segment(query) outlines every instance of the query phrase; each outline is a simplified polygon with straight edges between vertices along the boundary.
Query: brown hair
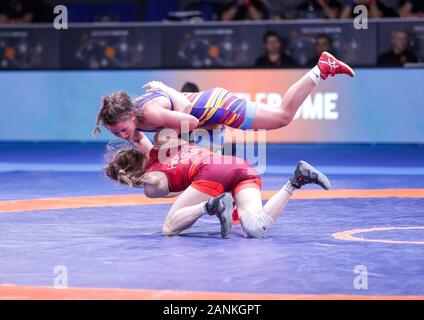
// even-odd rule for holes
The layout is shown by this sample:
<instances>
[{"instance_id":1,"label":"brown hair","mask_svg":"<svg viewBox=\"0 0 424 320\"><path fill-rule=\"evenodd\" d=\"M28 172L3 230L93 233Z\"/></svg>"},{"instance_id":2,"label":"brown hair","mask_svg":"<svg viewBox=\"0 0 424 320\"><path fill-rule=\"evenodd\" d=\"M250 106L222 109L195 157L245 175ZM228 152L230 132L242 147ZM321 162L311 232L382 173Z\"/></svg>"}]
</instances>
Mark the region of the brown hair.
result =
<instances>
[{"instance_id":1,"label":"brown hair","mask_svg":"<svg viewBox=\"0 0 424 320\"><path fill-rule=\"evenodd\" d=\"M96 126L92 132L93 136L101 132L99 125L101 124L106 125L114 125L120 121L128 119L135 110L131 99L126 92L119 91L112 94L113 95L103 97L101 106L96 119Z\"/></svg>"},{"instance_id":2,"label":"brown hair","mask_svg":"<svg viewBox=\"0 0 424 320\"><path fill-rule=\"evenodd\" d=\"M133 149L124 149L117 152L112 158L104 169L106 176L114 180L127 185L131 187L137 187L141 186L144 179L145 172L149 159L148 155L141 152L136 149L132 148Z\"/></svg>"}]
</instances>

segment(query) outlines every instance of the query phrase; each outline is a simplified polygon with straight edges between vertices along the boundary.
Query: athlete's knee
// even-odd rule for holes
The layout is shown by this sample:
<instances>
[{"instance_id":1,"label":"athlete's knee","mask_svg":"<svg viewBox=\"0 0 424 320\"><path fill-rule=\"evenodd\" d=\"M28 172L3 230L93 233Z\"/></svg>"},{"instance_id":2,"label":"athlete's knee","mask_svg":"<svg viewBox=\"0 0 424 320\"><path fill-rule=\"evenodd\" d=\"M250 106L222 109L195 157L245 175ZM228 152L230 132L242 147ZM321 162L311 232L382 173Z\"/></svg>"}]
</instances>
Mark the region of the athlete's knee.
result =
<instances>
[{"instance_id":1,"label":"athlete's knee","mask_svg":"<svg viewBox=\"0 0 424 320\"><path fill-rule=\"evenodd\" d=\"M294 115L290 114L289 112L283 111L279 117L280 127L284 127L291 123L292 119L293 119Z\"/></svg>"},{"instance_id":2,"label":"athlete's knee","mask_svg":"<svg viewBox=\"0 0 424 320\"><path fill-rule=\"evenodd\" d=\"M172 226L170 226L166 223L165 223L162 228L162 234L165 236L175 236L179 234L181 232L173 229L172 230Z\"/></svg>"},{"instance_id":3,"label":"athlete's knee","mask_svg":"<svg viewBox=\"0 0 424 320\"><path fill-rule=\"evenodd\" d=\"M270 216L263 212L255 213L247 215L241 217L241 224L243 229L245 233L248 237L259 238L263 237L269 229L273 223L273 219Z\"/></svg>"}]
</instances>

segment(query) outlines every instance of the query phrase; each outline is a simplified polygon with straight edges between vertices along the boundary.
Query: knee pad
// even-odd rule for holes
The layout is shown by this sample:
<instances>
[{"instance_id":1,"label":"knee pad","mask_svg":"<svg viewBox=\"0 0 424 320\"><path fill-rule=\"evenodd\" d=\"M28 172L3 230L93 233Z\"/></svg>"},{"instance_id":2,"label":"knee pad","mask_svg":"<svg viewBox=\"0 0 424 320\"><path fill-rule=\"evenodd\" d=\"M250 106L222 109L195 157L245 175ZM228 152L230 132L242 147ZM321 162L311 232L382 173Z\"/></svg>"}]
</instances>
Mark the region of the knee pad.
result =
<instances>
[{"instance_id":1,"label":"knee pad","mask_svg":"<svg viewBox=\"0 0 424 320\"><path fill-rule=\"evenodd\" d=\"M244 231L248 237L252 237L257 238L263 237L269 229L273 223L273 219L265 213L262 212L258 214L251 214L246 218L241 217L241 224Z\"/></svg>"}]
</instances>

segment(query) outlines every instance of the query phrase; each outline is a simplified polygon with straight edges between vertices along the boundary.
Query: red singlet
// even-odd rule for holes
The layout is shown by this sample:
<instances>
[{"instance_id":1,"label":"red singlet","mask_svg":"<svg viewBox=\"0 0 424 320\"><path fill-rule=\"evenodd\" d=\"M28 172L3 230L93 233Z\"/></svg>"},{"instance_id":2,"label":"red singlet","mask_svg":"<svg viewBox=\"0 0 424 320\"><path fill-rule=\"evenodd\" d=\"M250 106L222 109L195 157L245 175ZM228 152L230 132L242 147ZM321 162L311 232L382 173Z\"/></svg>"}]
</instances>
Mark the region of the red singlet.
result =
<instances>
[{"instance_id":1,"label":"red singlet","mask_svg":"<svg viewBox=\"0 0 424 320\"><path fill-rule=\"evenodd\" d=\"M260 177L256 171L245 161L235 157L215 154L206 149L193 144L187 144L175 149L174 155L170 156L170 149L162 150L153 148L150 152L149 157L149 162L146 172L159 171L163 172L167 177L170 192L178 192L183 191L190 186L201 192L206 193L212 196L216 196L225 192L230 192L234 195L244 188L261 188L261 182Z\"/></svg>"}]
</instances>

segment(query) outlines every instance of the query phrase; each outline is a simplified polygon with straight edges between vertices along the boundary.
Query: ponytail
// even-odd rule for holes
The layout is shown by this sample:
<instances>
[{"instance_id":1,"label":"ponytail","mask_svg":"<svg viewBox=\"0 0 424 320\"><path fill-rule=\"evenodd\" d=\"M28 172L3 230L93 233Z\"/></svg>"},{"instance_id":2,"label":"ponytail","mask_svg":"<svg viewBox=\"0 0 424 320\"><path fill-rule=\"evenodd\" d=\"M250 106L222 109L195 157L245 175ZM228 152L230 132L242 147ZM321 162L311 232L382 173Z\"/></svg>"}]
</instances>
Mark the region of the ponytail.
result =
<instances>
[{"instance_id":1,"label":"ponytail","mask_svg":"<svg viewBox=\"0 0 424 320\"><path fill-rule=\"evenodd\" d=\"M135 149L122 149L115 154L104 169L106 176L114 180L126 185L130 187L138 187L142 186L145 179L145 172L147 167L148 161L148 155L141 152Z\"/></svg>"}]
</instances>

